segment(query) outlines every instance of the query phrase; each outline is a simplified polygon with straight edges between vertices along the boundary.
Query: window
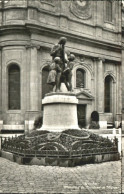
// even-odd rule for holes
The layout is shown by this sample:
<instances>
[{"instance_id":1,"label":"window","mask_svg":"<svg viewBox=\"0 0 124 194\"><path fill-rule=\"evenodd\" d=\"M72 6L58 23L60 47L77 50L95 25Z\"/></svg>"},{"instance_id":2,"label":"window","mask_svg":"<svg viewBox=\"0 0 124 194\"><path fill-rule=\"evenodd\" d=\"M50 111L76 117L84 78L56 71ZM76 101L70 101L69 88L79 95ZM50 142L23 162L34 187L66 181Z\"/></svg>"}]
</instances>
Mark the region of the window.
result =
<instances>
[{"instance_id":1,"label":"window","mask_svg":"<svg viewBox=\"0 0 124 194\"><path fill-rule=\"evenodd\" d=\"M112 110L111 111L112 107L112 78L109 74L108 76L106 76L105 80L105 84L104 88L105 86L105 91L104 92L105 96L104 101L105 99L104 106L104 110L106 113L110 113Z\"/></svg>"},{"instance_id":2,"label":"window","mask_svg":"<svg viewBox=\"0 0 124 194\"><path fill-rule=\"evenodd\" d=\"M79 88L84 88L85 86L85 71L82 69L77 69L76 74L76 87Z\"/></svg>"},{"instance_id":3,"label":"window","mask_svg":"<svg viewBox=\"0 0 124 194\"><path fill-rule=\"evenodd\" d=\"M8 69L8 109L11 110L16 110L18 109L19 111L20 107L20 68L15 64L11 65Z\"/></svg>"},{"instance_id":4,"label":"window","mask_svg":"<svg viewBox=\"0 0 124 194\"><path fill-rule=\"evenodd\" d=\"M108 22L112 22L112 1L111 0L107 0L106 3L106 19Z\"/></svg>"}]
</instances>

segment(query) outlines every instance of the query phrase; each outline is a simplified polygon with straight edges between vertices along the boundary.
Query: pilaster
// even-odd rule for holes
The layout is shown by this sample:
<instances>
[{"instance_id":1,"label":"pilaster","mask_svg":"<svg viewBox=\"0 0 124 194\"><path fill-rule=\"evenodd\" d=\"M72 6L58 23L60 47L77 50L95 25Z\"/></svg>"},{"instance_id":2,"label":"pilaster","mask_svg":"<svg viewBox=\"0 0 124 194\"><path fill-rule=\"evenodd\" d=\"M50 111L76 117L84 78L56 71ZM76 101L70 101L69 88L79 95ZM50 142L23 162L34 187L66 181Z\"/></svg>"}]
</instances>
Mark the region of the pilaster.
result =
<instances>
[{"instance_id":1,"label":"pilaster","mask_svg":"<svg viewBox=\"0 0 124 194\"><path fill-rule=\"evenodd\" d=\"M2 48L0 48L0 131L2 129L3 125L2 111Z\"/></svg>"},{"instance_id":2,"label":"pilaster","mask_svg":"<svg viewBox=\"0 0 124 194\"><path fill-rule=\"evenodd\" d=\"M38 89L39 83L39 76L38 76L40 72L39 73L38 64L38 49L40 49L40 46L32 44L30 44L25 46L28 51L30 51L30 56L29 73L29 91L28 89L29 95L29 103L28 109L25 114L25 130L31 130L33 127L34 120L40 115L41 115L40 107L39 102L39 87Z\"/></svg>"},{"instance_id":3,"label":"pilaster","mask_svg":"<svg viewBox=\"0 0 124 194\"><path fill-rule=\"evenodd\" d=\"M117 106L116 115L116 120L120 121L120 118L119 118L121 114L122 103L121 90L122 90L121 83L122 78L120 77L122 77L121 72L121 68L123 68L119 66L115 67L117 68L116 73L117 71L117 90L116 95L117 93L116 98L116 108Z\"/></svg>"},{"instance_id":4,"label":"pilaster","mask_svg":"<svg viewBox=\"0 0 124 194\"><path fill-rule=\"evenodd\" d=\"M124 87L120 88L122 89L122 129L124 135ZM122 54L122 74L121 72L122 78L122 85L124 82L124 47L123 45Z\"/></svg>"},{"instance_id":5,"label":"pilaster","mask_svg":"<svg viewBox=\"0 0 124 194\"><path fill-rule=\"evenodd\" d=\"M98 73L97 71L98 75L98 80L97 84L98 88L97 86L98 92L97 94L98 98L98 111L99 113L103 113L104 111L104 81L103 77L104 71L103 63L105 60L101 58L98 58L97 64L98 62Z\"/></svg>"},{"instance_id":6,"label":"pilaster","mask_svg":"<svg viewBox=\"0 0 124 194\"><path fill-rule=\"evenodd\" d=\"M1 121L2 108L2 49L0 47L0 119Z\"/></svg>"},{"instance_id":7,"label":"pilaster","mask_svg":"<svg viewBox=\"0 0 124 194\"><path fill-rule=\"evenodd\" d=\"M25 49L30 49L30 66L29 71L30 69L30 73L29 77L30 75L29 84L30 82L29 87L29 100L30 98L29 107L29 111L34 111L32 112L39 111L38 96L38 90L39 92L38 87L38 49L40 49L40 46L32 44L30 44L25 46L27 48Z\"/></svg>"},{"instance_id":8,"label":"pilaster","mask_svg":"<svg viewBox=\"0 0 124 194\"><path fill-rule=\"evenodd\" d=\"M38 83L38 74L37 59L37 49L36 47L32 47L31 50L31 56L30 71L30 110L34 111L38 110L38 85L37 87Z\"/></svg>"},{"instance_id":9,"label":"pilaster","mask_svg":"<svg viewBox=\"0 0 124 194\"><path fill-rule=\"evenodd\" d=\"M98 100L97 91L98 93L97 88L98 79L97 74L97 62L96 58L93 58L94 70L94 98L95 96L94 101L94 110L98 110L98 103L97 105Z\"/></svg>"}]
</instances>

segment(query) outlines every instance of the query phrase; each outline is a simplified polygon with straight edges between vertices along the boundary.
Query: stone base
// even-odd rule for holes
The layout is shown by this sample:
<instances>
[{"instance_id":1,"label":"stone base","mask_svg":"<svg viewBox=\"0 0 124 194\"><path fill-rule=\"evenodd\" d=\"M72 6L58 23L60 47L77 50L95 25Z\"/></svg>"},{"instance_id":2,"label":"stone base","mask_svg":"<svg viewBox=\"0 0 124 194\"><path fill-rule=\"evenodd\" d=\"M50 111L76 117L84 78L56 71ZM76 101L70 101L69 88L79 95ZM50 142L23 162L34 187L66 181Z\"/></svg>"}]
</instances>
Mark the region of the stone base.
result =
<instances>
[{"instance_id":1,"label":"stone base","mask_svg":"<svg viewBox=\"0 0 124 194\"><path fill-rule=\"evenodd\" d=\"M71 93L60 93L62 92L57 93L53 92L46 95L42 102L43 106L44 106L43 117L43 124L41 128L39 130L58 131L60 132L61 131L68 129L80 129L78 125L77 110L78 99L76 98L75 94Z\"/></svg>"},{"instance_id":2,"label":"stone base","mask_svg":"<svg viewBox=\"0 0 124 194\"><path fill-rule=\"evenodd\" d=\"M23 156L8 152L4 151L1 151L0 153L1 157L5 158L13 162L15 162L19 164L34 165L52 166L69 167L74 167L79 165L99 163L103 162L112 161L116 161L120 159L119 153L105 153L90 155L86 155L82 157L67 158L49 157L39 157L35 156L33 157L29 157Z\"/></svg>"}]
</instances>

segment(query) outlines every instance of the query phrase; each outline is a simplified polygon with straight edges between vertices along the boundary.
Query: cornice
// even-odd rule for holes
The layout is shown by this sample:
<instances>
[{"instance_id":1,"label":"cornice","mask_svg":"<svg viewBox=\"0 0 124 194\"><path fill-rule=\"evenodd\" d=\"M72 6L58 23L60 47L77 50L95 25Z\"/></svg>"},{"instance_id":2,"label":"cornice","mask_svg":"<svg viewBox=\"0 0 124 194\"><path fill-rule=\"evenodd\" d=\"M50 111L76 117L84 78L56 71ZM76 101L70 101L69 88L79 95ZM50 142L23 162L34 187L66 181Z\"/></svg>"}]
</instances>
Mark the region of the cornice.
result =
<instances>
[{"instance_id":1,"label":"cornice","mask_svg":"<svg viewBox=\"0 0 124 194\"><path fill-rule=\"evenodd\" d=\"M98 27L106 31L108 31L115 34L117 34L119 33L111 29L109 29L101 25L89 23L83 22L86 20L79 20L71 17L71 16L64 14L66 13L60 12L62 13L58 12L42 9L42 7L38 8L40 7L34 6L31 4L27 5L26 3L25 7L23 4L23 6L21 5L20 7L13 5L15 6L11 5L10 5L7 7L0 8L0 12L1 10L2 12L9 9L9 10L14 9L21 9L28 10L28 8L31 8L37 10L37 11L42 13L45 14L50 15L54 17L59 17L57 18L63 17L67 18L68 21L75 22L81 25L84 24L82 25L88 26L93 28L97 28ZM44 2L40 2L43 3L48 4L50 3Z\"/></svg>"},{"instance_id":2,"label":"cornice","mask_svg":"<svg viewBox=\"0 0 124 194\"><path fill-rule=\"evenodd\" d=\"M30 31L25 27L25 22L24 24L20 23L21 24L17 24L9 25L11 24L0 26L0 35L2 36L3 35L12 34L17 32L18 33L22 33L30 35Z\"/></svg>"},{"instance_id":3,"label":"cornice","mask_svg":"<svg viewBox=\"0 0 124 194\"><path fill-rule=\"evenodd\" d=\"M105 62L105 58L98 57L97 59L98 61L102 61L104 63Z\"/></svg>"},{"instance_id":4,"label":"cornice","mask_svg":"<svg viewBox=\"0 0 124 194\"><path fill-rule=\"evenodd\" d=\"M27 49L32 48L36 48L37 50L41 49L41 46L36 44L30 43L28 44L26 44L25 47Z\"/></svg>"},{"instance_id":5,"label":"cornice","mask_svg":"<svg viewBox=\"0 0 124 194\"><path fill-rule=\"evenodd\" d=\"M106 60L105 58L99 57L93 57L93 61L100 62L101 60L103 64Z\"/></svg>"},{"instance_id":6,"label":"cornice","mask_svg":"<svg viewBox=\"0 0 124 194\"><path fill-rule=\"evenodd\" d=\"M121 45L116 44L114 43L106 42L101 40L97 40L89 37L85 37L81 35L77 35L74 31L73 34L70 30L70 32L60 29L62 30L58 29L51 27L53 26L47 27L43 25L39 25L41 26L34 24L26 23L25 25L28 30L33 33L34 30L36 33L36 30L45 34L46 33L48 33L51 37L51 35L53 36L57 35L58 37L65 36L66 36L68 40L72 39L74 40L75 38L76 42L80 42L81 43L82 41L82 44L86 43L86 45L97 45L97 48L107 48L107 50L113 50L111 49L115 50L116 48L116 51L120 52L121 50Z\"/></svg>"},{"instance_id":7,"label":"cornice","mask_svg":"<svg viewBox=\"0 0 124 194\"><path fill-rule=\"evenodd\" d=\"M28 42L26 41L22 43L20 40L20 43L18 42L14 44L13 45L10 41L10 44L4 45L5 44L1 45L0 46L0 50L1 50L6 47L10 47L15 46L13 47L17 46L17 47L19 46L20 48L20 46L25 48L27 49L31 49L35 48L40 51L48 50L47 51L47 52L51 52L50 51L53 45L45 43L42 42L42 45L40 45L35 42L36 43L32 42L34 43ZM85 53L81 54L81 52L79 55L79 53L75 48L75 51L70 50L71 53L77 54L80 56L81 55L82 57L82 54L84 58L88 58L95 62L97 62L101 60L102 60L103 64L105 62L113 62L117 64L121 64L121 60L112 58L106 58L105 56L97 57L99 56L94 57L94 54L93 54L89 52L88 54L83 54ZM85 64L85 62L80 62L81 64ZM68 50L68 47L67 48Z\"/></svg>"},{"instance_id":8,"label":"cornice","mask_svg":"<svg viewBox=\"0 0 124 194\"><path fill-rule=\"evenodd\" d=\"M103 61L101 62L103 63L108 62L112 62L113 64L113 62L117 64L121 64L121 59L120 61L115 59L110 58L112 59L110 59L105 57L91 57L91 59L95 62Z\"/></svg>"},{"instance_id":9,"label":"cornice","mask_svg":"<svg viewBox=\"0 0 124 194\"><path fill-rule=\"evenodd\" d=\"M70 41L77 42L83 45L88 45L94 47L101 48L99 49L104 49L112 51L116 51L117 52L121 55L121 50L124 48L120 45L119 45L112 43L105 42L98 40L93 39L88 37L84 37L80 35L74 34L73 34L70 32L65 31L56 29L51 27L52 26L46 27L42 25L41 26L34 24L27 23L24 25L7 25L3 27L1 27L0 32L1 36L7 34L11 34L14 32L20 32L26 34L30 35L28 36L30 37L34 32L38 34L42 34L42 35L46 36L46 35L52 38L53 37L60 38L58 37L64 36ZM93 58L97 59L98 57L98 53L90 52L84 50L80 50L68 47L66 47L70 50L74 51L74 53L80 54L84 52L85 54L83 55ZM42 47L51 48L53 44L41 42L36 41L36 45L40 46L39 50ZM114 57L110 56L111 59L110 60L113 61L120 61L120 57ZM28 48L34 46L27 43L26 48ZM105 60L109 60L109 59L109 55L105 57L107 59ZM9 47L10 45L13 46L12 43L8 42ZM104 58L104 56L102 56L100 55L101 58ZM20 44L18 43L17 43L15 44ZM25 44L24 42L23 44ZM5 46L7 46L6 44ZM16 43L16 40L15 41ZM22 44L21 45L22 47Z\"/></svg>"}]
</instances>

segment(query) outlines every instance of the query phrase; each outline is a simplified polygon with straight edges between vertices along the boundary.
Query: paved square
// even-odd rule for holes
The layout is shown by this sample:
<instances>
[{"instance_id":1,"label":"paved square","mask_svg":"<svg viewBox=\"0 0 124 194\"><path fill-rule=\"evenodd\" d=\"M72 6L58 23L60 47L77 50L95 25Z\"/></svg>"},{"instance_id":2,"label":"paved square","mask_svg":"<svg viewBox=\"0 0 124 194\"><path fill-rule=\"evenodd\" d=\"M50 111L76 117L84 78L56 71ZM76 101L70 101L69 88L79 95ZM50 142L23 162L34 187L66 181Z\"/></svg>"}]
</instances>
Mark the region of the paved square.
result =
<instances>
[{"instance_id":1,"label":"paved square","mask_svg":"<svg viewBox=\"0 0 124 194\"><path fill-rule=\"evenodd\" d=\"M0 193L74 193L74 194L78 193L82 194L89 193L93 194L94 193L100 194L111 193L115 194L117 193L121 193L121 161L108 162L99 164L90 164L82 166L74 167L73 168L67 167L36 166L36 165L32 166L20 165L0 157Z\"/></svg>"}]
</instances>

